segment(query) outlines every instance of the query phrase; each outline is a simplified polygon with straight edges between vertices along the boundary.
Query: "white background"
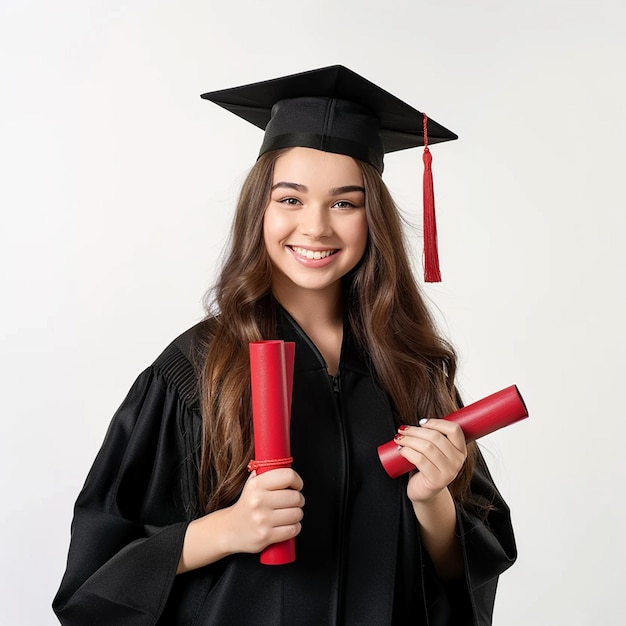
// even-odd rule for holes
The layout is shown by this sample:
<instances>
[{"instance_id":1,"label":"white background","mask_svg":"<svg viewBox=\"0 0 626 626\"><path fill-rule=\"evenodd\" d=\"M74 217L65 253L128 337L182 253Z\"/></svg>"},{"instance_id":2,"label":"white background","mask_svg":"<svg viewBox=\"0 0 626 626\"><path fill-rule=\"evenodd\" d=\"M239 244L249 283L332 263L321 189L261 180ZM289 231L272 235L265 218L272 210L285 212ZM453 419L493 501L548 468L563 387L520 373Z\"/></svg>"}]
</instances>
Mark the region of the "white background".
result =
<instances>
[{"instance_id":1,"label":"white background","mask_svg":"<svg viewBox=\"0 0 626 626\"><path fill-rule=\"evenodd\" d=\"M461 353L460 386L468 403L516 382L528 403L532 418L482 440L490 464L513 513L520 554L518 563L502 577L496 606L495 625L608 625L624 623L624 440L625 262L621 242L625 234L626 52L622 0L410 1L333 0L240 2L129 0L0 0L0 252L1 292L0 555L0 621L11 626L56 624L49 607L64 570L72 506L113 413L133 381L171 339L202 317L202 295L214 278L240 184L255 159L262 133L198 97L203 92L339 63L369 78L460 134L460 141L433 147L443 284L425 287L444 329ZM416 225L411 237L420 261L421 150L388 156L385 177L405 215Z\"/></svg>"}]
</instances>

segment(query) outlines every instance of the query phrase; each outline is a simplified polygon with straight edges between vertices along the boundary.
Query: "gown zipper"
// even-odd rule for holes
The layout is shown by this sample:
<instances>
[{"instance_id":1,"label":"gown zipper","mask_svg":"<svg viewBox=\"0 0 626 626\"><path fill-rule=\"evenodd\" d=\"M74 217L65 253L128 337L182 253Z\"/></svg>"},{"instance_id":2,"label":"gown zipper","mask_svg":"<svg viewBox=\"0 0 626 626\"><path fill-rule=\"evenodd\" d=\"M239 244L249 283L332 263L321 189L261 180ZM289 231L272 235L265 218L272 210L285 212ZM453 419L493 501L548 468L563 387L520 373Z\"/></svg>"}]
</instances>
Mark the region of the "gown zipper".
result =
<instances>
[{"instance_id":1,"label":"gown zipper","mask_svg":"<svg viewBox=\"0 0 626 626\"><path fill-rule=\"evenodd\" d=\"M335 376L328 374L328 380L334 396L336 413L341 431L341 442L343 449L343 475L341 479L342 490L340 496L339 526L338 531L339 542L338 546L337 565L335 584L334 612L330 616L330 623L339 626L343 624L343 583L345 564L346 536L346 525L348 501L349 470L347 436L343 415L341 403L340 369Z\"/></svg>"},{"instance_id":2,"label":"gown zipper","mask_svg":"<svg viewBox=\"0 0 626 626\"><path fill-rule=\"evenodd\" d=\"M329 373L326 362L318 348L290 314L284 310L285 315L292 321L293 326L315 354L325 371L325 377L330 390L334 398L335 416L338 420L341 433L341 443L343 450L343 461L342 465L343 475L339 477L341 487L338 536L339 540L337 563L334 588L335 592L329 611L329 624L335 626L343 626L343 587L342 583L345 566L346 533L346 523L348 503L349 468L347 434L341 407L341 385L340 381L341 365L341 356L337 372L334 376ZM343 354L343 342L341 351Z\"/></svg>"}]
</instances>

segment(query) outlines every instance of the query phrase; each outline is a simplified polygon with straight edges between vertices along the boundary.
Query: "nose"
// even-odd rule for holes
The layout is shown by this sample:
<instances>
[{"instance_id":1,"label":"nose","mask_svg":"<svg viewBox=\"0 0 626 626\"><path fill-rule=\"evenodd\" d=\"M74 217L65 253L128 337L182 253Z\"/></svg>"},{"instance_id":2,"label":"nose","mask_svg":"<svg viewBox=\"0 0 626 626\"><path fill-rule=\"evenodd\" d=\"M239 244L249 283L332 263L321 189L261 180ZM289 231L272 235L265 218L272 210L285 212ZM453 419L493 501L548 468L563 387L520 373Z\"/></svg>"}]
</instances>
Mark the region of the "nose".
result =
<instances>
[{"instance_id":1,"label":"nose","mask_svg":"<svg viewBox=\"0 0 626 626\"><path fill-rule=\"evenodd\" d=\"M301 234L313 239L319 239L332 235L332 229L330 221L330 217L325 207L308 207L300 213L301 219L298 229Z\"/></svg>"}]
</instances>

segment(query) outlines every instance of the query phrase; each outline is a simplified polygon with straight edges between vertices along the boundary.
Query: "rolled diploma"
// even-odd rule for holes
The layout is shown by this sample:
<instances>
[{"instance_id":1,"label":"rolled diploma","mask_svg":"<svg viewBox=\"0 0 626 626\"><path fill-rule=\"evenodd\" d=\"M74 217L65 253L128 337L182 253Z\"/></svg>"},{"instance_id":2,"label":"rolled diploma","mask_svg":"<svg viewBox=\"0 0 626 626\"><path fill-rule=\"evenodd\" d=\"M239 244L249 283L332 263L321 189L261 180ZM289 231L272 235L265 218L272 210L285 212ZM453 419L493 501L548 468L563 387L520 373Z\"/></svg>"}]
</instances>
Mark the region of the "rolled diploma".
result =
<instances>
[{"instance_id":1,"label":"rolled diploma","mask_svg":"<svg viewBox=\"0 0 626 626\"><path fill-rule=\"evenodd\" d=\"M443 418L456 423L461 427L467 443L528 417L527 409L523 399L516 385L512 385L481 400L462 408ZM378 454L383 467L390 477L396 478L416 468L415 466L402 456L399 451L399 446L392 440L378 447Z\"/></svg>"},{"instance_id":2,"label":"rolled diploma","mask_svg":"<svg viewBox=\"0 0 626 626\"><path fill-rule=\"evenodd\" d=\"M278 340L271 340L249 343L254 444L256 461L265 461L290 457L290 413L295 343ZM289 563L295 561L295 540L291 539L267 547L261 554L260 563L274 565ZM258 475L279 466L269 465L256 469Z\"/></svg>"}]
</instances>

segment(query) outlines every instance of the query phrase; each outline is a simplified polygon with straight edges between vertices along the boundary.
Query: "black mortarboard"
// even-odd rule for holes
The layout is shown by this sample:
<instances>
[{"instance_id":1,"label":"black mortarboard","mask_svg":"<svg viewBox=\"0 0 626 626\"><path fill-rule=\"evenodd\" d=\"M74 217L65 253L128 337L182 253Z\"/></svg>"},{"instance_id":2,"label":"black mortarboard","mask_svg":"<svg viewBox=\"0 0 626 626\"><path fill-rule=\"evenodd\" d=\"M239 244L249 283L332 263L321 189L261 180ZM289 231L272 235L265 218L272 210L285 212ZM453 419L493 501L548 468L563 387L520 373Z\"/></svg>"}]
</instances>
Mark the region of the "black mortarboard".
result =
<instances>
[{"instance_id":1,"label":"black mortarboard","mask_svg":"<svg viewBox=\"0 0 626 626\"><path fill-rule=\"evenodd\" d=\"M424 145L423 114L393 95L345 67L337 65L261 82L203 94L202 98L210 100L258 127L266 131L260 154L278 148L300 146L345 154L372 164L382 173L383 154ZM430 144L457 139L457 135L428 118L427 136Z\"/></svg>"},{"instance_id":2,"label":"black mortarboard","mask_svg":"<svg viewBox=\"0 0 626 626\"><path fill-rule=\"evenodd\" d=\"M429 144L458 139L456 135L398 98L345 67L337 65L270 80L203 94L203 98L211 101L266 131L259 156L271 150L288 147L306 147L347 155L369 163L382 173L384 153L425 145L425 232L426 280L432 282L440 280L437 255L436 232L430 163Z\"/></svg>"}]
</instances>

